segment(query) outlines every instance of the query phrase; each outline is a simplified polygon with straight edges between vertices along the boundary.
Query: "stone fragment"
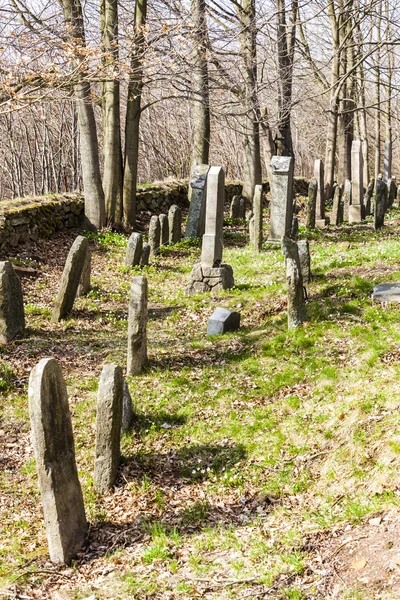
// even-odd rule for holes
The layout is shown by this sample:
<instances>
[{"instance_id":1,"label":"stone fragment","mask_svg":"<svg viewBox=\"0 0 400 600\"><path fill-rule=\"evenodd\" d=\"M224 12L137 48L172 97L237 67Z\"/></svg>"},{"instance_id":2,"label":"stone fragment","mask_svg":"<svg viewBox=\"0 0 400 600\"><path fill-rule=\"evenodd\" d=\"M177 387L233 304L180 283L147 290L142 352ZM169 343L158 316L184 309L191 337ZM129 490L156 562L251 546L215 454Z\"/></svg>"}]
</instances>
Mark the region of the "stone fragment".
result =
<instances>
[{"instance_id":1,"label":"stone fragment","mask_svg":"<svg viewBox=\"0 0 400 600\"><path fill-rule=\"evenodd\" d=\"M207 266L219 266L222 260L223 236L223 217L225 193L225 180L223 168L214 166L209 169L207 184L207 197L206 212L205 233L202 240L202 249L201 264Z\"/></svg>"},{"instance_id":2,"label":"stone fragment","mask_svg":"<svg viewBox=\"0 0 400 600\"><path fill-rule=\"evenodd\" d=\"M122 420L123 385L122 367L112 364L106 364L103 368L99 383L96 416L96 453L94 471L94 487L98 493L103 494L112 488L116 480L120 458L120 440Z\"/></svg>"},{"instance_id":3,"label":"stone fragment","mask_svg":"<svg viewBox=\"0 0 400 600\"><path fill-rule=\"evenodd\" d=\"M148 266L149 262L150 252L151 249L149 244L148 243L144 243L143 246L142 254L140 264L142 266Z\"/></svg>"},{"instance_id":4,"label":"stone fragment","mask_svg":"<svg viewBox=\"0 0 400 600\"><path fill-rule=\"evenodd\" d=\"M69 564L74 556L80 551L85 541L87 526L82 493L75 460L75 448L66 387L59 364L53 358L44 358L32 369L29 381L28 395L33 447L36 461L51 562Z\"/></svg>"},{"instance_id":5,"label":"stone fragment","mask_svg":"<svg viewBox=\"0 0 400 600\"><path fill-rule=\"evenodd\" d=\"M82 236L78 236L75 240L71 248L67 258L62 276L56 303L52 313L52 322L57 322L65 318L71 312L75 299L85 262L88 249L88 240Z\"/></svg>"},{"instance_id":6,"label":"stone fragment","mask_svg":"<svg viewBox=\"0 0 400 600\"><path fill-rule=\"evenodd\" d=\"M129 238L126 252L125 261L125 266L135 266L139 265L141 260L143 248L143 237L141 233L137 232L133 232Z\"/></svg>"},{"instance_id":7,"label":"stone fragment","mask_svg":"<svg viewBox=\"0 0 400 600\"><path fill-rule=\"evenodd\" d=\"M316 220L316 208L317 190L318 186L316 177L310 180L308 190L308 194L306 214L306 229L314 229Z\"/></svg>"},{"instance_id":8,"label":"stone fragment","mask_svg":"<svg viewBox=\"0 0 400 600\"><path fill-rule=\"evenodd\" d=\"M85 296L90 291L91 285L91 265L92 253L89 245L88 247L83 268L77 292L77 296L80 297Z\"/></svg>"},{"instance_id":9,"label":"stone fragment","mask_svg":"<svg viewBox=\"0 0 400 600\"><path fill-rule=\"evenodd\" d=\"M310 259L309 244L308 240L298 240L297 243L301 271L302 274L303 284L309 283L311 280L311 272Z\"/></svg>"},{"instance_id":10,"label":"stone fragment","mask_svg":"<svg viewBox=\"0 0 400 600\"><path fill-rule=\"evenodd\" d=\"M169 241L169 225L168 218L166 214L161 214L159 215L160 227L161 245L166 246L168 245Z\"/></svg>"},{"instance_id":11,"label":"stone fragment","mask_svg":"<svg viewBox=\"0 0 400 600\"><path fill-rule=\"evenodd\" d=\"M263 241L263 190L262 185L256 185L255 188L253 200L254 227L253 248L254 252L258 254L261 250Z\"/></svg>"},{"instance_id":12,"label":"stone fragment","mask_svg":"<svg viewBox=\"0 0 400 600\"><path fill-rule=\"evenodd\" d=\"M182 220L181 211L180 207L176 205L172 205L169 210L168 214L169 230L169 244L175 244L180 242L182 237L182 231L181 233L182 225Z\"/></svg>"},{"instance_id":13,"label":"stone fragment","mask_svg":"<svg viewBox=\"0 0 400 600\"><path fill-rule=\"evenodd\" d=\"M185 238L201 238L204 232L205 221L206 201L207 176L209 169L209 165L201 164L193 167L191 174L190 189L190 204L185 233Z\"/></svg>"},{"instance_id":14,"label":"stone fragment","mask_svg":"<svg viewBox=\"0 0 400 600\"><path fill-rule=\"evenodd\" d=\"M121 433L123 434L128 432L131 428L134 421L134 415L133 404L131 396L129 390L127 382L124 379L123 386L122 414Z\"/></svg>"},{"instance_id":15,"label":"stone fragment","mask_svg":"<svg viewBox=\"0 0 400 600\"><path fill-rule=\"evenodd\" d=\"M150 220L148 236L148 241L150 248L150 256L153 257L159 254L160 245L161 237L160 239L161 232L159 219L157 215L153 215Z\"/></svg>"},{"instance_id":16,"label":"stone fragment","mask_svg":"<svg viewBox=\"0 0 400 600\"><path fill-rule=\"evenodd\" d=\"M240 325L240 313L227 309L218 307L211 316L208 321L207 336L214 335L222 334L231 331L235 331L239 329Z\"/></svg>"},{"instance_id":17,"label":"stone fragment","mask_svg":"<svg viewBox=\"0 0 400 600\"><path fill-rule=\"evenodd\" d=\"M316 179L317 183L316 208L316 220L321 220L325 219L325 201L324 178L324 165L322 160L318 159L314 161L314 178Z\"/></svg>"},{"instance_id":18,"label":"stone fragment","mask_svg":"<svg viewBox=\"0 0 400 600\"><path fill-rule=\"evenodd\" d=\"M279 242L284 235L290 236L291 232L293 212L293 178L294 162L292 157L278 156L273 156L271 162L271 183L270 222L270 228L268 240L274 242Z\"/></svg>"},{"instance_id":19,"label":"stone fragment","mask_svg":"<svg viewBox=\"0 0 400 600\"><path fill-rule=\"evenodd\" d=\"M14 339L23 337L25 330L25 323L23 299L21 281L10 262L3 260L0 264L0 343L4 344Z\"/></svg>"},{"instance_id":20,"label":"stone fragment","mask_svg":"<svg viewBox=\"0 0 400 600\"><path fill-rule=\"evenodd\" d=\"M383 180L381 173L377 179L376 183L375 194L375 201L374 222L374 226L375 230L380 229L384 224L384 220L387 203L388 192L388 188L386 184Z\"/></svg>"},{"instance_id":21,"label":"stone fragment","mask_svg":"<svg viewBox=\"0 0 400 600\"><path fill-rule=\"evenodd\" d=\"M232 199L230 207L230 217L233 219L239 219L240 217L240 196L236 195L232 197Z\"/></svg>"},{"instance_id":22,"label":"stone fragment","mask_svg":"<svg viewBox=\"0 0 400 600\"><path fill-rule=\"evenodd\" d=\"M288 299L288 328L295 328L305 321L305 310L304 295L303 280L297 243L287 237L282 237L282 252L285 258L286 266L287 287Z\"/></svg>"},{"instance_id":23,"label":"stone fragment","mask_svg":"<svg viewBox=\"0 0 400 600\"><path fill-rule=\"evenodd\" d=\"M400 283L390 283L386 284L381 284L373 287L372 299L381 302L400 302Z\"/></svg>"},{"instance_id":24,"label":"stone fragment","mask_svg":"<svg viewBox=\"0 0 400 600\"><path fill-rule=\"evenodd\" d=\"M190 276L190 280L185 292L188 295L196 293L209 292L213 294L226 289L230 289L234 287L234 281L233 270L231 266L227 264L222 264L218 267L211 268L202 266L203 264L199 263L194 266Z\"/></svg>"},{"instance_id":25,"label":"stone fragment","mask_svg":"<svg viewBox=\"0 0 400 600\"><path fill-rule=\"evenodd\" d=\"M128 317L128 342L127 365L127 375L136 375L140 373L144 365L147 361L147 327L148 309L147 305L148 301L148 286L146 277L142 276L133 277L130 294Z\"/></svg>"}]
</instances>

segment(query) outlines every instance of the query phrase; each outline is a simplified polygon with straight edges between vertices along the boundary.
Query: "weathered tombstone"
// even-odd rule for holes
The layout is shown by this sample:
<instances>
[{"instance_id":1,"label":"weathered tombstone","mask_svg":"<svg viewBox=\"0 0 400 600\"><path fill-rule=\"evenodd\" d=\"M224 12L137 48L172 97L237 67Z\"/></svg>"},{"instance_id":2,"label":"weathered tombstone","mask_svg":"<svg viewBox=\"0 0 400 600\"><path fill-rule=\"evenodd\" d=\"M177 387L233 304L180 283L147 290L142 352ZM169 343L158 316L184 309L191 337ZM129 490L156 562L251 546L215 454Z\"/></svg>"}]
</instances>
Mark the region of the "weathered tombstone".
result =
<instances>
[{"instance_id":1,"label":"weathered tombstone","mask_svg":"<svg viewBox=\"0 0 400 600\"><path fill-rule=\"evenodd\" d=\"M239 218L244 220L245 218L246 220L246 198L245 198L242 196L240 196L239 209Z\"/></svg>"},{"instance_id":2,"label":"weathered tombstone","mask_svg":"<svg viewBox=\"0 0 400 600\"><path fill-rule=\"evenodd\" d=\"M268 240L272 242L280 242L283 236L290 236L291 232L293 212L293 178L294 162L292 157L278 156L273 156L271 162L271 179L270 228Z\"/></svg>"},{"instance_id":3,"label":"weathered tombstone","mask_svg":"<svg viewBox=\"0 0 400 600\"><path fill-rule=\"evenodd\" d=\"M236 195L232 197L232 200L230 206L230 217L233 219L239 219L240 217L240 196Z\"/></svg>"},{"instance_id":4,"label":"weathered tombstone","mask_svg":"<svg viewBox=\"0 0 400 600\"><path fill-rule=\"evenodd\" d=\"M85 262L86 256L88 249L88 240L82 236L78 236L75 240L70 250L64 267L56 303L52 313L52 321L57 322L65 318L71 312L77 292Z\"/></svg>"},{"instance_id":5,"label":"weathered tombstone","mask_svg":"<svg viewBox=\"0 0 400 600\"><path fill-rule=\"evenodd\" d=\"M397 190L396 179L397 178L393 177L388 180L387 185L388 194L387 205L386 209L390 209L392 207L397 196Z\"/></svg>"},{"instance_id":6,"label":"weathered tombstone","mask_svg":"<svg viewBox=\"0 0 400 600\"><path fill-rule=\"evenodd\" d=\"M142 234L137 232L133 232L130 237L128 242L125 259L125 266L135 266L139 265L141 260L143 248L143 238Z\"/></svg>"},{"instance_id":7,"label":"weathered tombstone","mask_svg":"<svg viewBox=\"0 0 400 600\"><path fill-rule=\"evenodd\" d=\"M299 326L305 319L304 291L303 284L303 280L297 243L285 236L282 239L282 252L285 258L287 283L288 303L288 328L294 328Z\"/></svg>"},{"instance_id":8,"label":"weathered tombstone","mask_svg":"<svg viewBox=\"0 0 400 600\"><path fill-rule=\"evenodd\" d=\"M263 190L262 185L256 185L255 188L253 200L254 226L253 248L255 253L259 253L261 251L263 240Z\"/></svg>"},{"instance_id":9,"label":"weathered tombstone","mask_svg":"<svg viewBox=\"0 0 400 600\"><path fill-rule=\"evenodd\" d=\"M126 381L124 379L123 386L122 413L121 434L128 432L131 428L134 420L134 415L133 404L129 389Z\"/></svg>"},{"instance_id":10,"label":"weathered tombstone","mask_svg":"<svg viewBox=\"0 0 400 600\"><path fill-rule=\"evenodd\" d=\"M316 221L316 209L317 187L317 179L313 177L310 181L308 189L308 195L306 213L306 229L314 229Z\"/></svg>"},{"instance_id":11,"label":"weathered tombstone","mask_svg":"<svg viewBox=\"0 0 400 600\"><path fill-rule=\"evenodd\" d=\"M127 375L136 375L140 373L147 360L147 327L148 309L147 305L148 301L148 286L146 277L142 276L133 277L130 294L128 317L128 341L127 364Z\"/></svg>"},{"instance_id":12,"label":"weathered tombstone","mask_svg":"<svg viewBox=\"0 0 400 600\"><path fill-rule=\"evenodd\" d=\"M25 323L23 299L21 282L19 277L14 270L10 262L3 260L0 264L0 343L4 344L14 339L23 337L25 330Z\"/></svg>"},{"instance_id":13,"label":"weathered tombstone","mask_svg":"<svg viewBox=\"0 0 400 600\"><path fill-rule=\"evenodd\" d=\"M372 299L383 303L386 302L400 302L400 283L391 283L387 284L381 284L373 287Z\"/></svg>"},{"instance_id":14,"label":"weathered tombstone","mask_svg":"<svg viewBox=\"0 0 400 600\"><path fill-rule=\"evenodd\" d=\"M254 246L255 226L255 220L254 216L252 216L249 221L249 236L250 244L253 248Z\"/></svg>"},{"instance_id":15,"label":"weathered tombstone","mask_svg":"<svg viewBox=\"0 0 400 600\"><path fill-rule=\"evenodd\" d=\"M160 228L161 244L164 246L168 245L169 241L169 227L168 218L166 214L160 214L159 217L160 224Z\"/></svg>"},{"instance_id":16,"label":"weathered tombstone","mask_svg":"<svg viewBox=\"0 0 400 600\"><path fill-rule=\"evenodd\" d=\"M84 296L90 291L91 283L91 265L92 253L89 245L88 247L80 280L78 287L77 294L78 298Z\"/></svg>"},{"instance_id":17,"label":"weathered tombstone","mask_svg":"<svg viewBox=\"0 0 400 600\"><path fill-rule=\"evenodd\" d=\"M206 198L207 175L209 170L209 165L201 164L193 167L191 175L190 188L190 204L185 233L185 238L201 238L204 232L205 220Z\"/></svg>"},{"instance_id":18,"label":"weathered tombstone","mask_svg":"<svg viewBox=\"0 0 400 600\"><path fill-rule=\"evenodd\" d=\"M144 243L143 246L142 254L140 264L143 268L143 266L148 266L149 262L150 252L151 249L149 244L148 243Z\"/></svg>"},{"instance_id":19,"label":"weathered tombstone","mask_svg":"<svg viewBox=\"0 0 400 600\"><path fill-rule=\"evenodd\" d=\"M181 211L180 207L176 205L172 205L169 210L168 214L169 228L169 244L175 244L180 242L182 237L181 229L182 225L181 221L182 221Z\"/></svg>"},{"instance_id":20,"label":"weathered tombstone","mask_svg":"<svg viewBox=\"0 0 400 600\"><path fill-rule=\"evenodd\" d=\"M201 262L195 265L191 273L189 283L186 289L187 294L210 291L214 293L234 286L233 271L231 265L221 264L222 259L223 239L223 217L225 193L225 181L223 167L211 167L208 174L205 233L203 236Z\"/></svg>"},{"instance_id":21,"label":"weathered tombstone","mask_svg":"<svg viewBox=\"0 0 400 600\"><path fill-rule=\"evenodd\" d=\"M69 564L71 560L81 549L85 541L87 526L82 493L76 466L74 441L66 388L60 367L53 358L44 358L31 371L29 382L28 395L33 447L36 461L51 562Z\"/></svg>"},{"instance_id":22,"label":"weathered tombstone","mask_svg":"<svg viewBox=\"0 0 400 600\"><path fill-rule=\"evenodd\" d=\"M375 183L374 179L371 179L368 185L366 192L364 196L364 208L365 216L369 216L371 213L371 201L374 193Z\"/></svg>"},{"instance_id":23,"label":"weathered tombstone","mask_svg":"<svg viewBox=\"0 0 400 600\"><path fill-rule=\"evenodd\" d=\"M218 307L211 316L208 321L207 336L214 335L222 334L227 332L234 331L238 330L240 326L240 313L238 312L223 308Z\"/></svg>"},{"instance_id":24,"label":"weathered tombstone","mask_svg":"<svg viewBox=\"0 0 400 600\"><path fill-rule=\"evenodd\" d=\"M311 264L310 259L309 244L308 240L298 240L297 243L301 272L302 274L303 284L309 283L311 280Z\"/></svg>"},{"instance_id":25,"label":"weathered tombstone","mask_svg":"<svg viewBox=\"0 0 400 600\"><path fill-rule=\"evenodd\" d=\"M148 236L148 242L150 246L150 257L156 256L159 254L160 244L160 235L161 235L159 218L155 215L153 215L150 220Z\"/></svg>"},{"instance_id":26,"label":"weathered tombstone","mask_svg":"<svg viewBox=\"0 0 400 600\"><path fill-rule=\"evenodd\" d=\"M336 185L335 189L334 194L332 209L331 213L330 224L335 226L340 225L341 221L341 202L342 190L342 186Z\"/></svg>"},{"instance_id":27,"label":"weathered tombstone","mask_svg":"<svg viewBox=\"0 0 400 600\"><path fill-rule=\"evenodd\" d=\"M123 385L123 376L121 367L113 364L106 364L103 368L99 383L96 416L96 452L94 470L94 486L96 491L101 494L105 493L112 488L116 480L120 458L120 440L122 420Z\"/></svg>"},{"instance_id":28,"label":"weathered tombstone","mask_svg":"<svg viewBox=\"0 0 400 600\"><path fill-rule=\"evenodd\" d=\"M384 182L389 182L387 181L391 178L392 162L392 145L391 141L386 141L384 145L384 165L383 178Z\"/></svg>"},{"instance_id":29,"label":"weathered tombstone","mask_svg":"<svg viewBox=\"0 0 400 600\"><path fill-rule=\"evenodd\" d=\"M350 180L346 180L344 185L343 198L343 220L348 223L349 217L349 207L351 203L351 182Z\"/></svg>"},{"instance_id":30,"label":"weathered tombstone","mask_svg":"<svg viewBox=\"0 0 400 600\"><path fill-rule=\"evenodd\" d=\"M326 226L325 211L325 200L324 177L324 165L322 160L318 159L314 163L314 177L317 181L316 211L315 222L316 227L322 228Z\"/></svg>"},{"instance_id":31,"label":"weathered tombstone","mask_svg":"<svg viewBox=\"0 0 400 600\"><path fill-rule=\"evenodd\" d=\"M363 180L363 162L362 145L360 140L355 140L352 142L351 153L351 162L352 184L352 203L349 207L349 223L361 222L363 215L363 199L364 195Z\"/></svg>"},{"instance_id":32,"label":"weathered tombstone","mask_svg":"<svg viewBox=\"0 0 400 600\"><path fill-rule=\"evenodd\" d=\"M380 229L384 224L384 219L386 208L387 203L388 189L386 184L382 178L382 174L379 174L376 182L375 195L374 226L375 230Z\"/></svg>"}]
</instances>

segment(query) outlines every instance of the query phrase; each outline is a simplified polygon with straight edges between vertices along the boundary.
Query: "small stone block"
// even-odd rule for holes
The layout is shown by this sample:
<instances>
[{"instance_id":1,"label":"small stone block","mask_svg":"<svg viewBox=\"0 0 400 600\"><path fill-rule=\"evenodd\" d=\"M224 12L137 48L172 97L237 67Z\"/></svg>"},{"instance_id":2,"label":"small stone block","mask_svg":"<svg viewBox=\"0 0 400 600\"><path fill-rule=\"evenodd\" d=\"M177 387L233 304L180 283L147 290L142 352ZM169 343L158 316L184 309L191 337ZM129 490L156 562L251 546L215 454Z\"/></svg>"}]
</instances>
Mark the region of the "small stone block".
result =
<instances>
[{"instance_id":1,"label":"small stone block","mask_svg":"<svg viewBox=\"0 0 400 600\"><path fill-rule=\"evenodd\" d=\"M214 335L222 334L231 331L235 331L239 329L240 325L240 313L223 308L218 307L211 316L208 321L207 336Z\"/></svg>"},{"instance_id":2,"label":"small stone block","mask_svg":"<svg viewBox=\"0 0 400 600\"><path fill-rule=\"evenodd\" d=\"M381 302L400 302L400 283L390 283L378 285L373 288L372 299Z\"/></svg>"},{"instance_id":3,"label":"small stone block","mask_svg":"<svg viewBox=\"0 0 400 600\"><path fill-rule=\"evenodd\" d=\"M148 266L149 262L150 252L151 249L149 244L147 243L146 242L143 246L142 254L140 262L140 266Z\"/></svg>"},{"instance_id":4,"label":"small stone block","mask_svg":"<svg viewBox=\"0 0 400 600\"><path fill-rule=\"evenodd\" d=\"M315 222L315 227L318 228L325 228L327 224L327 219L325 218L321 219L317 219Z\"/></svg>"},{"instance_id":5,"label":"small stone block","mask_svg":"<svg viewBox=\"0 0 400 600\"><path fill-rule=\"evenodd\" d=\"M362 206L360 205L350 205L349 208L349 223L358 223L362 221Z\"/></svg>"}]
</instances>

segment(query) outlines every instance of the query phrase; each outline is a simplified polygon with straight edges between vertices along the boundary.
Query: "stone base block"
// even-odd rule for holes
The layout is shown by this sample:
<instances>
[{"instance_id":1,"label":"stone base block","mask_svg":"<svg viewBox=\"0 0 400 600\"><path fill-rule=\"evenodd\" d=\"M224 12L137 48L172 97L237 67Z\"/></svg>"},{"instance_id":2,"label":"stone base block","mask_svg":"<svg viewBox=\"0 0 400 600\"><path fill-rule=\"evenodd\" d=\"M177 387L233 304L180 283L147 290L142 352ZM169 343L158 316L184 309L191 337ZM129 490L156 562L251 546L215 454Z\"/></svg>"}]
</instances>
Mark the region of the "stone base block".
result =
<instances>
[{"instance_id":1,"label":"stone base block","mask_svg":"<svg viewBox=\"0 0 400 600\"><path fill-rule=\"evenodd\" d=\"M358 223L362 221L362 206L360 205L350 205L349 208L349 223Z\"/></svg>"},{"instance_id":2,"label":"stone base block","mask_svg":"<svg viewBox=\"0 0 400 600\"><path fill-rule=\"evenodd\" d=\"M226 264L221 264L220 267L207 267L198 262L194 267L191 273L189 283L184 292L188 295L205 292L217 293L225 289L229 289L234 287L234 283L233 270L231 266Z\"/></svg>"},{"instance_id":3,"label":"stone base block","mask_svg":"<svg viewBox=\"0 0 400 600\"><path fill-rule=\"evenodd\" d=\"M327 218L322 218L324 219L317 219L315 222L315 227L318 228L325 228L328 224L329 222Z\"/></svg>"}]
</instances>

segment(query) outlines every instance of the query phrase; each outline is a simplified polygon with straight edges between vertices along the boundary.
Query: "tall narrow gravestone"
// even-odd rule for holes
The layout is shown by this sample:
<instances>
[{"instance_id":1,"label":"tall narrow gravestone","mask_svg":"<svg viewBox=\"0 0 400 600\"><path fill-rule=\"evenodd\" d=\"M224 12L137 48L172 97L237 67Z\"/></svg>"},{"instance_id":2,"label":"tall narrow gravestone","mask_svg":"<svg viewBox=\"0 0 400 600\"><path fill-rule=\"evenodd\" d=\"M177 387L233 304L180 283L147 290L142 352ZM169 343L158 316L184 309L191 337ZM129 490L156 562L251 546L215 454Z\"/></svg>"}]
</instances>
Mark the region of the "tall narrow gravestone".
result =
<instances>
[{"instance_id":1,"label":"tall narrow gravestone","mask_svg":"<svg viewBox=\"0 0 400 600\"><path fill-rule=\"evenodd\" d=\"M191 173L189 201L190 199L189 211L186 225L185 238L201 238L204 233L205 221L206 199L207 176L209 169L209 165L203 164L199 164L194 167Z\"/></svg>"},{"instance_id":2,"label":"tall narrow gravestone","mask_svg":"<svg viewBox=\"0 0 400 600\"><path fill-rule=\"evenodd\" d=\"M386 141L384 145L384 163L383 180L387 183L390 178L391 178L392 164L392 145L391 141Z\"/></svg>"},{"instance_id":3,"label":"tall narrow gravestone","mask_svg":"<svg viewBox=\"0 0 400 600\"><path fill-rule=\"evenodd\" d=\"M96 416L96 454L94 470L94 485L97 492L102 494L106 492L114 485L117 475L120 458L120 441L122 420L123 388L124 381L121 367L111 364L106 364L103 368L99 383Z\"/></svg>"},{"instance_id":4,"label":"tall narrow gravestone","mask_svg":"<svg viewBox=\"0 0 400 600\"><path fill-rule=\"evenodd\" d=\"M280 243L283 236L290 236L292 224L293 210L293 180L294 162L292 157L274 156L271 161L271 191L270 214L270 228L268 241L273 242Z\"/></svg>"},{"instance_id":5,"label":"tall narrow gravestone","mask_svg":"<svg viewBox=\"0 0 400 600\"><path fill-rule=\"evenodd\" d=\"M77 295L79 297L85 296L90 291L91 285L91 267L92 253L90 247L88 246L83 268L80 281L78 286Z\"/></svg>"},{"instance_id":6,"label":"tall narrow gravestone","mask_svg":"<svg viewBox=\"0 0 400 600\"><path fill-rule=\"evenodd\" d=\"M166 214L160 214L159 217L160 225L160 229L161 245L165 246L168 245L169 241L169 225L168 218Z\"/></svg>"},{"instance_id":7,"label":"tall narrow gravestone","mask_svg":"<svg viewBox=\"0 0 400 600\"><path fill-rule=\"evenodd\" d=\"M260 253L263 241L263 192L262 185L256 185L253 200L254 225L252 229L252 245L255 253Z\"/></svg>"},{"instance_id":8,"label":"tall narrow gravestone","mask_svg":"<svg viewBox=\"0 0 400 600\"><path fill-rule=\"evenodd\" d=\"M363 162L362 145L360 140L356 140L352 141L351 156L352 192L351 190L352 202L349 208L349 223L361 222L363 215L363 200L364 196L363 181Z\"/></svg>"},{"instance_id":9,"label":"tall narrow gravestone","mask_svg":"<svg viewBox=\"0 0 400 600\"><path fill-rule=\"evenodd\" d=\"M136 375L140 373L147 360L147 342L148 294L148 286L146 277L142 276L133 277L130 294L128 317L128 341L127 364L127 375Z\"/></svg>"},{"instance_id":10,"label":"tall narrow gravestone","mask_svg":"<svg viewBox=\"0 0 400 600\"><path fill-rule=\"evenodd\" d=\"M314 163L314 177L317 182L316 211L315 222L316 226L322 228L326 226L325 209L325 202L324 179L324 165L322 160L318 159Z\"/></svg>"},{"instance_id":11,"label":"tall narrow gravestone","mask_svg":"<svg viewBox=\"0 0 400 600\"><path fill-rule=\"evenodd\" d=\"M331 213L330 224L336 226L341 224L343 219L342 218L343 213L342 208L342 201L341 203L342 195L342 186L337 185L335 189L334 194L332 209Z\"/></svg>"},{"instance_id":12,"label":"tall narrow gravestone","mask_svg":"<svg viewBox=\"0 0 400 600\"><path fill-rule=\"evenodd\" d=\"M160 224L159 219L157 215L153 215L150 220L148 236L148 242L150 246L150 256L153 257L158 255L160 250L161 232Z\"/></svg>"},{"instance_id":13,"label":"tall narrow gravestone","mask_svg":"<svg viewBox=\"0 0 400 600\"><path fill-rule=\"evenodd\" d=\"M207 193L206 212L205 233L202 240L202 246L201 263L195 265L190 276L190 280L186 292L187 294L210 291L215 292L220 291L234 286L233 271L230 265L222 264L223 238L223 217L225 193L225 181L223 167L211 167L208 174L207 183Z\"/></svg>"},{"instance_id":14,"label":"tall narrow gravestone","mask_svg":"<svg viewBox=\"0 0 400 600\"><path fill-rule=\"evenodd\" d=\"M169 243L172 245L177 243L181 241L182 233L182 220L181 211L180 207L176 205L172 205L169 210L168 214L169 232Z\"/></svg>"},{"instance_id":15,"label":"tall narrow gravestone","mask_svg":"<svg viewBox=\"0 0 400 600\"><path fill-rule=\"evenodd\" d=\"M350 180L346 180L344 185L343 198L343 220L348 223L349 217L349 207L351 203L351 195L352 185Z\"/></svg>"},{"instance_id":16,"label":"tall narrow gravestone","mask_svg":"<svg viewBox=\"0 0 400 600\"><path fill-rule=\"evenodd\" d=\"M88 240L82 236L78 236L75 240L71 248L67 258L62 276L56 303L52 313L52 321L57 322L65 318L71 312L75 299L85 262L88 249Z\"/></svg>"},{"instance_id":17,"label":"tall narrow gravestone","mask_svg":"<svg viewBox=\"0 0 400 600\"><path fill-rule=\"evenodd\" d=\"M318 186L316 178L310 179L308 190L308 194L306 216L306 229L314 229L316 222L316 208L317 188Z\"/></svg>"},{"instance_id":18,"label":"tall narrow gravestone","mask_svg":"<svg viewBox=\"0 0 400 600\"><path fill-rule=\"evenodd\" d=\"M76 466L74 442L66 387L59 364L53 358L44 358L33 369L30 376L28 394L33 447L36 461L51 562L67 564L80 551L85 541L87 526L82 493Z\"/></svg>"},{"instance_id":19,"label":"tall narrow gravestone","mask_svg":"<svg viewBox=\"0 0 400 600\"><path fill-rule=\"evenodd\" d=\"M139 265L141 260L143 248L143 238L141 233L137 232L133 232L130 237L128 243L125 258L125 266L135 266Z\"/></svg>"},{"instance_id":20,"label":"tall narrow gravestone","mask_svg":"<svg viewBox=\"0 0 400 600\"><path fill-rule=\"evenodd\" d=\"M375 194L374 229L377 230L384 226L384 222L385 212L387 207L388 191L388 187L386 183L382 180L382 175L380 174L377 179L376 183Z\"/></svg>"},{"instance_id":21,"label":"tall narrow gravestone","mask_svg":"<svg viewBox=\"0 0 400 600\"><path fill-rule=\"evenodd\" d=\"M285 258L287 283L288 307L288 328L297 328L305 319L305 314L304 293L302 272L297 243L286 237L282 237L282 252Z\"/></svg>"},{"instance_id":22,"label":"tall narrow gravestone","mask_svg":"<svg viewBox=\"0 0 400 600\"><path fill-rule=\"evenodd\" d=\"M23 300L21 282L19 277L9 261L0 262L0 343L4 344L12 340L23 336L25 329L25 321Z\"/></svg>"}]
</instances>

